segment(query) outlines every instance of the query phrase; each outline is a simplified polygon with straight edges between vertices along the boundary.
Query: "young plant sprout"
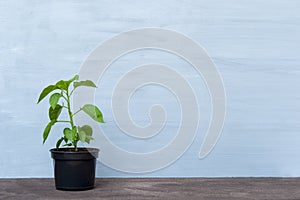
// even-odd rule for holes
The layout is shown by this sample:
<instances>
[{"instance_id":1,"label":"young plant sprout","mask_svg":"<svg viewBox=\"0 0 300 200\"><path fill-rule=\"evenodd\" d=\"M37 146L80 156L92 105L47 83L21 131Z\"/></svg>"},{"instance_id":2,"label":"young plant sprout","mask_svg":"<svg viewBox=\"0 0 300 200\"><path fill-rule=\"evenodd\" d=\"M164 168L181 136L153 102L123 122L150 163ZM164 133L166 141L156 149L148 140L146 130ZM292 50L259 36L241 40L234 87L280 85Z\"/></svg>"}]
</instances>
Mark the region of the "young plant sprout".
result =
<instances>
[{"instance_id":1,"label":"young plant sprout","mask_svg":"<svg viewBox=\"0 0 300 200\"><path fill-rule=\"evenodd\" d=\"M101 123L105 123L103 119L102 113L98 107L94 105L90 104L86 104L77 111L73 112L71 108L71 103L70 103L72 95L76 88L83 86L88 87L97 87L91 80L78 81L79 77L77 74L72 79L68 80L59 80L56 84L47 86L41 93L37 102L38 103L42 101L46 96L52 93L49 99L49 105L50 103L49 112L49 116L50 122L46 126L43 133L43 145L47 139L53 125L57 123L68 123L69 127L64 128L63 132L63 136L57 141L56 146L57 150L60 147L62 142L66 143L62 146L67 146L74 147L74 151L78 151L78 142L89 143L93 139L92 134L92 129L89 125L77 126L74 123L74 116L78 113L82 111L88 115L94 120ZM67 110L68 115L70 119L63 120L59 119L60 114L64 109Z\"/></svg>"}]
</instances>

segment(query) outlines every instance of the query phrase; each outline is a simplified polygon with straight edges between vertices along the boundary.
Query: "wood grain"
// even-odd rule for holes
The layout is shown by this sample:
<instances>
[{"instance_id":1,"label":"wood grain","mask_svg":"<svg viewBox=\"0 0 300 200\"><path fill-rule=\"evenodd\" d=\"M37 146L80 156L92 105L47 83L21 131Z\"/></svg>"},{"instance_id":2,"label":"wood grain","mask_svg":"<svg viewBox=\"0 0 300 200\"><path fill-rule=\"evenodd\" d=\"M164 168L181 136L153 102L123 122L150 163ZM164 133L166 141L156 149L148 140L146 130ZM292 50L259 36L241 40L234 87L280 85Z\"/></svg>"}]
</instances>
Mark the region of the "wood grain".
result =
<instances>
[{"instance_id":1,"label":"wood grain","mask_svg":"<svg viewBox=\"0 0 300 200\"><path fill-rule=\"evenodd\" d=\"M263 199L282 200L286 199L295 200L300 198L300 179L294 178L213 178L209 179L201 178L186 178L182 179L174 178L153 178L149 179L96 179L96 189L85 191L77 191L75 192L54 190L54 179L0 179L0 198L10 200L25 200L29 199L34 200L38 199L49 200L59 200L68 199L72 200L87 199L91 200L102 199L165 199L179 200L186 199L193 200L206 199L241 200L239 199L249 200L254 199L258 200Z\"/></svg>"}]
</instances>

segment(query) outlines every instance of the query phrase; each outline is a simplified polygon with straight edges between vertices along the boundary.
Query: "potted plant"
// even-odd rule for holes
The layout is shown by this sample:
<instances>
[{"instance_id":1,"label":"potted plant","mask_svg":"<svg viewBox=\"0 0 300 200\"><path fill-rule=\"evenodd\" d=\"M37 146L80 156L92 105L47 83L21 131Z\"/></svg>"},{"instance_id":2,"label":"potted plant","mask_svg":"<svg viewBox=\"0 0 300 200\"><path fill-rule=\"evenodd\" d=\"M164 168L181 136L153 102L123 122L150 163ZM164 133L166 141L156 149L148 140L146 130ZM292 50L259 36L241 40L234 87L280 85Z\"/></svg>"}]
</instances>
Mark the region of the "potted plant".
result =
<instances>
[{"instance_id":1,"label":"potted plant","mask_svg":"<svg viewBox=\"0 0 300 200\"><path fill-rule=\"evenodd\" d=\"M81 111L84 112L97 122L104 123L103 116L99 108L91 104L85 104L78 111L73 111L71 105L71 100L73 92L79 87L83 86L88 87L96 87L96 85L90 80L79 81L79 76L75 75L71 80L59 80L56 84L47 86L41 93L37 103L41 102L44 98L50 94L49 102L50 106L48 112L50 121L46 126L43 133L43 145L47 139L51 129L56 123L65 123L68 125L63 130L62 136L57 140L56 147L50 150L51 156L54 160L55 185L57 189L64 190L82 190L91 189L94 187L96 158L98 157L99 149L93 148L78 148L78 142L89 143L93 140L92 133L92 129L89 125L77 126L74 122L74 116ZM62 120L58 118L63 110L66 110L69 118Z\"/></svg>"}]
</instances>

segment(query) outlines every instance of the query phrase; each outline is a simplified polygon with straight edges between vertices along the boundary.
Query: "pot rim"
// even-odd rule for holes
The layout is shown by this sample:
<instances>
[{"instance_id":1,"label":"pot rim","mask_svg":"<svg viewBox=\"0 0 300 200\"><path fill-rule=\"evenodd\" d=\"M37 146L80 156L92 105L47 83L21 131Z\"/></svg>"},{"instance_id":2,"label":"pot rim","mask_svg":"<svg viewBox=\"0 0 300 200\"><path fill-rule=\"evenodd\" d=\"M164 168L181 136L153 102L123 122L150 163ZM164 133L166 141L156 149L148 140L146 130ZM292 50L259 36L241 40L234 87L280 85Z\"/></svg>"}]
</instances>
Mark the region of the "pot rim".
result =
<instances>
[{"instance_id":1,"label":"pot rim","mask_svg":"<svg viewBox=\"0 0 300 200\"><path fill-rule=\"evenodd\" d=\"M53 148L49 150L51 153L60 154L79 154L92 153L96 153L100 151L98 148L88 148L82 147L78 148L79 151L65 151L61 149L75 149L73 148L67 147L65 148ZM80 151L81 150L85 149L84 150L86 151Z\"/></svg>"}]
</instances>

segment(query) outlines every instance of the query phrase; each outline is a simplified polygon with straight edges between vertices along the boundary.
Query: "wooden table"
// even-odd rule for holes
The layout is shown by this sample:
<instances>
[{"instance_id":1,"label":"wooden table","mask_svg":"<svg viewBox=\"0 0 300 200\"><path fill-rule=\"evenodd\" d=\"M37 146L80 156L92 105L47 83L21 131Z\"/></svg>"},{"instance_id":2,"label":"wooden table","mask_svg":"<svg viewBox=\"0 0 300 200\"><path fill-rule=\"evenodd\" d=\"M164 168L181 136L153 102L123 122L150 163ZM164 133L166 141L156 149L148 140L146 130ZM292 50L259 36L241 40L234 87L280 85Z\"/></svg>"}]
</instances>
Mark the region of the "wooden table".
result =
<instances>
[{"instance_id":1,"label":"wooden table","mask_svg":"<svg viewBox=\"0 0 300 200\"><path fill-rule=\"evenodd\" d=\"M279 199L300 199L300 178L139 178L137 179L127 178L96 179L96 188L88 191L78 191L74 192L68 191L59 191L54 188L54 179L0 179L0 199L7 200L12 199L29 200L42 199L40 200L87 199L91 200L98 199L169 199L173 200L178 199L182 200L197 199L220 199L224 200L263 199L268 199L272 200Z\"/></svg>"}]
</instances>

